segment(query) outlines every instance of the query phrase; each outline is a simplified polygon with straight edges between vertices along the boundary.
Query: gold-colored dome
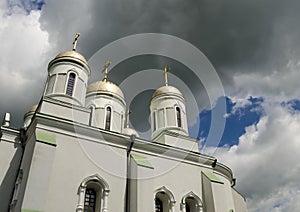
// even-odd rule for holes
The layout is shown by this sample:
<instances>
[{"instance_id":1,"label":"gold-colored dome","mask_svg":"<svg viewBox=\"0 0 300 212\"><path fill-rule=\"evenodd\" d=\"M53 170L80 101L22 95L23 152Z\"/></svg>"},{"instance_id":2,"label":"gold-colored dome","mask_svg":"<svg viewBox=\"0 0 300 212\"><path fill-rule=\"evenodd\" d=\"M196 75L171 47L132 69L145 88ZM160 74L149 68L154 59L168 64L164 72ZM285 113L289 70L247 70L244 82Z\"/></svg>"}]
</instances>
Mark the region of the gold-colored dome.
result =
<instances>
[{"instance_id":1,"label":"gold-colored dome","mask_svg":"<svg viewBox=\"0 0 300 212\"><path fill-rule=\"evenodd\" d=\"M32 106L28 112L28 113L33 112L35 112L38 106L37 104L33 106Z\"/></svg>"},{"instance_id":2,"label":"gold-colored dome","mask_svg":"<svg viewBox=\"0 0 300 212\"><path fill-rule=\"evenodd\" d=\"M107 81L98 81L89 85L87 89L87 94L94 92L101 93L106 93L110 94L115 95L124 100L124 95L120 88L118 86L111 82Z\"/></svg>"},{"instance_id":3,"label":"gold-colored dome","mask_svg":"<svg viewBox=\"0 0 300 212\"><path fill-rule=\"evenodd\" d=\"M87 62L83 55L82 55L79 53L75 51L67 51L63 52L59 54L54 58L56 59L65 57L69 57L77 59L81 61L86 64L87 64Z\"/></svg>"},{"instance_id":4,"label":"gold-colored dome","mask_svg":"<svg viewBox=\"0 0 300 212\"><path fill-rule=\"evenodd\" d=\"M35 112L38 106L39 105L35 105L33 106L28 110L24 116L26 116L30 114Z\"/></svg>"},{"instance_id":5,"label":"gold-colored dome","mask_svg":"<svg viewBox=\"0 0 300 212\"><path fill-rule=\"evenodd\" d=\"M181 92L176 88L172 86L163 86L159 88L153 93L152 98L154 98L161 95L174 95L178 96L183 97Z\"/></svg>"},{"instance_id":6,"label":"gold-colored dome","mask_svg":"<svg viewBox=\"0 0 300 212\"><path fill-rule=\"evenodd\" d=\"M134 136L139 137L139 134L136 132L137 131L131 128L124 128L122 132L123 134L130 135L136 135Z\"/></svg>"}]
</instances>

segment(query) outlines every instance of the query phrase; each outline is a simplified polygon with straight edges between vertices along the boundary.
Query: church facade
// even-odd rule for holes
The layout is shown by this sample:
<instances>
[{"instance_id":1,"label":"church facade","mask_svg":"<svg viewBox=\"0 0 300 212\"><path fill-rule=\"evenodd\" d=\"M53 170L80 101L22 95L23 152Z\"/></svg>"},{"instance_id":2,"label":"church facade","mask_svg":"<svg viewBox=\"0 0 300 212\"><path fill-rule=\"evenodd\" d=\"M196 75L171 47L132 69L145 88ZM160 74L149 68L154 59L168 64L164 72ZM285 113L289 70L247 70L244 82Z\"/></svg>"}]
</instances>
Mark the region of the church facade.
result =
<instances>
[{"instance_id":1,"label":"church facade","mask_svg":"<svg viewBox=\"0 0 300 212\"><path fill-rule=\"evenodd\" d=\"M103 80L87 85L91 71L85 58L76 51L77 35L73 50L58 54L48 65L48 76L44 92L40 102L24 115L24 128L16 129L10 126L10 114L6 113L0 133L1 138L0 143L0 211L21 212L119 212L123 211L130 212L241 212L247 211L244 197L234 189L235 181L231 169L218 162L216 158L199 153L197 139L189 137L185 103L182 93L175 87L168 85L165 67L165 85L157 89L153 94L150 106L152 139L148 140L139 137L138 133L129 127L126 100L121 89L107 78L108 62L105 67Z\"/></svg>"}]
</instances>

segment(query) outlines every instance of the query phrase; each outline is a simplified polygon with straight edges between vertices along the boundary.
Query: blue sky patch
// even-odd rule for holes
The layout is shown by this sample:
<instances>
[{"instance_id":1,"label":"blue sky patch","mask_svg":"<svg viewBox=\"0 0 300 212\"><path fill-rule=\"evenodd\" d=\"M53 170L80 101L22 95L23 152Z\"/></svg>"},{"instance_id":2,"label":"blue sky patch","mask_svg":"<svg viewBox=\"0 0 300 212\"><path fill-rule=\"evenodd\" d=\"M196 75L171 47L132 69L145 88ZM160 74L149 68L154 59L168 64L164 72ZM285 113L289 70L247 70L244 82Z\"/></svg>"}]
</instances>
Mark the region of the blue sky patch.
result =
<instances>
[{"instance_id":1,"label":"blue sky patch","mask_svg":"<svg viewBox=\"0 0 300 212\"><path fill-rule=\"evenodd\" d=\"M255 124L257 124L260 119L264 114L264 111L261 104L263 103L263 98L257 98L249 97L246 102L246 104L239 105L231 100L229 97L221 97L217 100L216 104L212 110L203 110L199 115L200 123L200 127L198 132L197 139L203 140L204 144L208 135L210 130L211 118L211 113L218 109L218 105L222 103L220 102L225 100L226 104L226 114L219 114L223 116L219 119L226 119L224 132L218 145L219 147L224 146L232 146L238 144L238 138L246 132L245 129L248 126Z\"/></svg>"},{"instance_id":2,"label":"blue sky patch","mask_svg":"<svg viewBox=\"0 0 300 212\"><path fill-rule=\"evenodd\" d=\"M14 9L12 8L17 8L15 7L22 9L28 14L33 10L41 10L42 8L45 4L45 0L8 0L8 5L9 11L11 11Z\"/></svg>"},{"instance_id":3,"label":"blue sky patch","mask_svg":"<svg viewBox=\"0 0 300 212\"><path fill-rule=\"evenodd\" d=\"M298 111L300 111L300 100L296 99L292 99L294 100L285 101L287 102L282 102L281 105L283 107L287 107L292 114Z\"/></svg>"}]
</instances>

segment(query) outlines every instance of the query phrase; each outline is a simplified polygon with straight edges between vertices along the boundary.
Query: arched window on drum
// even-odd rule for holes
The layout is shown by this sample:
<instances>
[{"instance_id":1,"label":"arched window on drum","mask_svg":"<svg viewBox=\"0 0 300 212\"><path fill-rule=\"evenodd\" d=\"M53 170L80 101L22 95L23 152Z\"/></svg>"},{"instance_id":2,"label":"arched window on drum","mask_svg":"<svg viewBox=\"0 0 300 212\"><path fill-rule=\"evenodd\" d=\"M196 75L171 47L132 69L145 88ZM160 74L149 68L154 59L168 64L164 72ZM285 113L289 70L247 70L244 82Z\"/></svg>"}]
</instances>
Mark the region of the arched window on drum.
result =
<instances>
[{"instance_id":1,"label":"arched window on drum","mask_svg":"<svg viewBox=\"0 0 300 212\"><path fill-rule=\"evenodd\" d=\"M73 73L70 73L68 79L67 87L66 90L66 94L70 96L73 96L74 88L76 77L77 76Z\"/></svg>"},{"instance_id":2,"label":"arched window on drum","mask_svg":"<svg viewBox=\"0 0 300 212\"><path fill-rule=\"evenodd\" d=\"M177 125L178 127L182 127L181 115L181 111L179 107L176 107L176 119Z\"/></svg>"},{"instance_id":3,"label":"arched window on drum","mask_svg":"<svg viewBox=\"0 0 300 212\"><path fill-rule=\"evenodd\" d=\"M111 116L112 110L110 106L109 106L107 107L106 107L105 122L105 130L110 130L111 128Z\"/></svg>"}]
</instances>

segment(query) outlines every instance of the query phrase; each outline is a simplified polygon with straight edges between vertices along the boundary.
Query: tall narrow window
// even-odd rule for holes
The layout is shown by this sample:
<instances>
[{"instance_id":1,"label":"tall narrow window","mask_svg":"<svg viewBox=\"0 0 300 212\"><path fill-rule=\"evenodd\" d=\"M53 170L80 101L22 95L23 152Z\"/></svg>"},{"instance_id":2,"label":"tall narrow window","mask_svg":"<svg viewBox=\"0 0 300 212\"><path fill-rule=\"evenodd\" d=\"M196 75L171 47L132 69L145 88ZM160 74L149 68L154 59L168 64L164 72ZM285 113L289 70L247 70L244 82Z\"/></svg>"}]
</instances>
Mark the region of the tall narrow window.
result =
<instances>
[{"instance_id":1,"label":"tall narrow window","mask_svg":"<svg viewBox=\"0 0 300 212\"><path fill-rule=\"evenodd\" d=\"M198 210L197 208L198 204L195 198L193 197L187 197L185 200L186 208L186 212L197 212Z\"/></svg>"},{"instance_id":2,"label":"tall narrow window","mask_svg":"<svg viewBox=\"0 0 300 212\"><path fill-rule=\"evenodd\" d=\"M105 130L110 130L111 120L111 107L107 107L106 110L106 115L105 126Z\"/></svg>"},{"instance_id":3,"label":"tall narrow window","mask_svg":"<svg viewBox=\"0 0 300 212\"><path fill-rule=\"evenodd\" d=\"M188 212L198 212L203 211L203 207L202 202L198 196L191 191L183 197L182 196L182 201L181 203L185 210L183 211Z\"/></svg>"},{"instance_id":4,"label":"tall narrow window","mask_svg":"<svg viewBox=\"0 0 300 212\"><path fill-rule=\"evenodd\" d=\"M70 73L69 75L67 87L66 92L66 94L71 96L73 95L73 91L75 82L76 75L74 73Z\"/></svg>"},{"instance_id":5,"label":"tall narrow window","mask_svg":"<svg viewBox=\"0 0 300 212\"><path fill-rule=\"evenodd\" d=\"M162 200L157 197L155 199L155 212L163 212L163 204Z\"/></svg>"},{"instance_id":6,"label":"tall narrow window","mask_svg":"<svg viewBox=\"0 0 300 212\"><path fill-rule=\"evenodd\" d=\"M191 212L190 205L188 204L186 204L186 212Z\"/></svg>"},{"instance_id":7,"label":"tall narrow window","mask_svg":"<svg viewBox=\"0 0 300 212\"><path fill-rule=\"evenodd\" d=\"M93 123L94 109L94 108L92 105L90 108L90 112L89 125L91 126Z\"/></svg>"},{"instance_id":8,"label":"tall narrow window","mask_svg":"<svg viewBox=\"0 0 300 212\"><path fill-rule=\"evenodd\" d=\"M156 129L156 117L155 110L152 115L153 117L153 131L157 130Z\"/></svg>"},{"instance_id":9,"label":"tall narrow window","mask_svg":"<svg viewBox=\"0 0 300 212\"><path fill-rule=\"evenodd\" d=\"M166 212L173 211L175 202L175 200L173 194L164 186L156 190L155 199L155 212Z\"/></svg>"},{"instance_id":10,"label":"tall narrow window","mask_svg":"<svg viewBox=\"0 0 300 212\"><path fill-rule=\"evenodd\" d=\"M176 107L176 113L177 125L178 127L182 127L181 118L181 112L179 107Z\"/></svg>"},{"instance_id":11,"label":"tall narrow window","mask_svg":"<svg viewBox=\"0 0 300 212\"><path fill-rule=\"evenodd\" d=\"M87 188L86 190L84 204L84 212L95 212L96 206L96 194L95 190L91 188Z\"/></svg>"}]
</instances>

